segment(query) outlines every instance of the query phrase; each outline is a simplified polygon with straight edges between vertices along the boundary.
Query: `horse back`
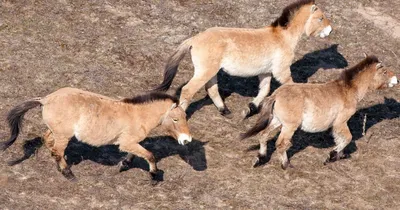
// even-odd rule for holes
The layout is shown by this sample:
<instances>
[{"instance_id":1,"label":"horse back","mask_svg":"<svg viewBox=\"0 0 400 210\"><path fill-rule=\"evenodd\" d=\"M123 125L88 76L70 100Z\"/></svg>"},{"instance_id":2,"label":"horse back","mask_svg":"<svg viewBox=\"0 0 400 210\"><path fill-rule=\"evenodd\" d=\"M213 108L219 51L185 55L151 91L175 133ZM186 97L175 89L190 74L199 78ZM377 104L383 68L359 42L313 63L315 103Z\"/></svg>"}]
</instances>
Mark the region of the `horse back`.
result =
<instances>
[{"instance_id":1,"label":"horse back","mask_svg":"<svg viewBox=\"0 0 400 210\"><path fill-rule=\"evenodd\" d=\"M226 28L222 28L218 27L209 29L199 34L193 38L191 52L193 62L195 67L206 68L212 65L216 65L219 70L221 68L229 74L235 76L253 76L265 73L272 72L274 67L278 70L282 60L291 62L293 52L286 45L284 39L281 34L269 27L258 29Z\"/></svg>"},{"instance_id":2,"label":"horse back","mask_svg":"<svg viewBox=\"0 0 400 210\"><path fill-rule=\"evenodd\" d=\"M99 145L110 144L122 133L126 126L130 124L129 121L130 119L127 114L128 108L124 106L125 104L117 100L98 94L72 88L63 88L47 96L43 100L42 114L44 121L51 131L57 135L61 135L69 138L74 136L79 140L83 141L92 145Z\"/></svg>"}]
</instances>

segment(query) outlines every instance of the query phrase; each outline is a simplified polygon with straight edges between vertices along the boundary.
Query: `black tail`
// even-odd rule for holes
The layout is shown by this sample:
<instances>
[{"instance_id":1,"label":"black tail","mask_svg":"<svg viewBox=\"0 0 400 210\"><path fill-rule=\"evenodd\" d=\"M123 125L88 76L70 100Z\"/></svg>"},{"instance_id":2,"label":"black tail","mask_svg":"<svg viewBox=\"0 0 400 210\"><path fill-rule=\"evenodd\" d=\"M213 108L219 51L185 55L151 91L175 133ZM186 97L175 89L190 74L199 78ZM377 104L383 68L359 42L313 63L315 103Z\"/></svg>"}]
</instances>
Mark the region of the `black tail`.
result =
<instances>
[{"instance_id":1,"label":"black tail","mask_svg":"<svg viewBox=\"0 0 400 210\"><path fill-rule=\"evenodd\" d=\"M275 96L273 95L265 99L265 100L262 105L260 116L255 125L249 130L247 132L240 135L241 140L253 136L257 134L266 128L269 124L271 120L272 116L273 104L274 106L275 100Z\"/></svg>"},{"instance_id":2,"label":"black tail","mask_svg":"<svg viewBox=\"0 0 400 210\"><path fill-rule=\"evenodd\" d=\"M29 110L42 104L39 100L31 100L18 105L11 110L8 114L7 119L10 129L11 136L8 141L2 142L0 144L0 150L3 151L5 150L15 142L18 136L21 129L23 118L25 113Z\"/></svg>"},{"instance_id":3,"label":"black tail","mask_svg":"<svg viewBox=\"0 0 400 210\"><path fill-rule=\"evenodd\" d=\"M152 90L156 91L167 91L171 85L173 80L176 75L180 61L184 58L185 54L189 51L191 47L190 43L191 39L187 39L182 43L174 53L172 56L170 56L167 62L164 73L164 79L162 83Z\"/></svg>"}]
</instances>

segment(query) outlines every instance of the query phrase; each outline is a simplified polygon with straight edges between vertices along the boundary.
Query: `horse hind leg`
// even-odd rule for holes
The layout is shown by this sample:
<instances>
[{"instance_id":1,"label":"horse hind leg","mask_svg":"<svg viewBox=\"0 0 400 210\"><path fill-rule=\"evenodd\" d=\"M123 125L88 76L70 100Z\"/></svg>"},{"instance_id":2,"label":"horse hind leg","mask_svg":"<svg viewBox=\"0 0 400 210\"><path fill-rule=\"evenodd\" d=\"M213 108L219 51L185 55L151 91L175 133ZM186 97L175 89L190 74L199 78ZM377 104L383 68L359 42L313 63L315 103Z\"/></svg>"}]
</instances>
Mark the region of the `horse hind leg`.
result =
<instances>
[{"instance_id":1,"label":"horse hind leg","mask_svg":"<svg viewBox=\"0 0 400 210\"><path fill-rule=\"evenodd\" d=\"M54 145L54 138L52 133L50 129L48 129L43 135L42 139L44 144L45 145L47 149L51 151Z\"/></svg>"},{"instance_id":2,"label":"horse hind leg","mask_svg":"<svg viewBox=\"0 0 400 210\"><path fill-rule=\"evenodd\" d=\"M181 107L185 110L188 108L195 93L208 82L214 78L218 72L220 68L220 61L222 56L217 56L219 55L214 54L212 59L208 59L208 57L198 57L202 55L195 56L192 51L192 59L194 67L194 75L189 81L182 89L180 99ZM218 92L218 88L216 85L216 89ZM215 86L214 88L211 90L215 90ZM213 98L217 99L216 97Z\"/></svg>"},{"instance_id":3,"label":"horse hind leg","mask_svg":"<svg viewBox=\"0 0 400 210\"><path fill-rule=\"evenodd\" d=\"M55 157L55 153L53 156L53 147L55 143L55 140L53 134L49 128L43 135L42 139L43 143L46 147L51 153L53 157ZM61 171L61 169L57 161L56 162L57 170L60 171Z\"/></svg>"},{"instance_id":4,"label":"horse hind leg","mask_svg":"<svg viewBox=\"0 0 400 210\"><path fill-rule=\"evenodd\" d=\"M257 167L267 163L267 142L276 135L279 131L281 127L281 123L275 118L273 118L270 124L266 129L259 140L260 146L260 147L256 160L253 165L253 167Z\"/></svg>"},{"instance_id":5,"label":"horse hind leg","mask_svg":"<svg viewBox=\"0 0 400 210\"><path fill-rule=\"evenodd\" d=\"M290 162L287 156L287 152L286 152L291 146L291 139L296 129L297 128L293 128L283 127L276 143L276 148L282 161L281 164L282 169L286 170L288 166L293 167L290 163Z\"/></svg>"},{"instance_id":6,"label":"horse hind leg","mask_svg":"<svg viewBox=\"0 0 400 210\"><path fill-rule=\"evenodd\" d=\"M222 99L219 93L218 88L217 79L217 75L216 75L212 78L206 83L205 88L209 96L220 113L222 115L228 118L231 118L232 116L231 112L225 104Z\"/></svg>"},{"instance_id":7,"label":"horse hind leg","mask_svg":"<svg viewBox=\"0 0 400 210\"><path fill-rule=\"evenodd\" d=\"M243 110L242 114L244 118L248 118L258 113L259 111L259 106L263 99L267 96L270 91L270 85L272 77L272 74L270 73L268 74L262 74L258 76L259 78L260 83L259 86L259 91L257 95L253 100L251 103L249 103L247 108Z\"/></svg>"},{"instance_id":8,"label":"horse hind leg","mask_svg":"<svg viewBox=\"0 0 400 210\"><path fill-rule=\"evenodd\" d=\"M72 167L66 162L65 155L65 150L68 144L70 139L65 137L60 137L52 135L49 135L48 138L54 138L54 144L51 148L51 153L54 158L56 161L58 169L63 175L63 176L69 180L73 181L77 180L76 179L70 168Z\"/></svg>"}]
</instances>

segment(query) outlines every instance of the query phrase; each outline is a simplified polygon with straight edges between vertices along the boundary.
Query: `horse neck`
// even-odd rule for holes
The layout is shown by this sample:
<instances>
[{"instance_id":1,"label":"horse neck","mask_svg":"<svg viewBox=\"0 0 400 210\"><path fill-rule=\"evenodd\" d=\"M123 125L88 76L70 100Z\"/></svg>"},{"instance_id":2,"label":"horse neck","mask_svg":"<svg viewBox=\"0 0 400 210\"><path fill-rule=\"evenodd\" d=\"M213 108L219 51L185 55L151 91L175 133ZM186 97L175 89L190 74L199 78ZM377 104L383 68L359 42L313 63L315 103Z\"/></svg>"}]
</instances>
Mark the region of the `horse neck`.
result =
<instances>
[{"instance_id":1,"label":"horse neck","mask_svg":"<svg viewBox=\"0 0 400 210\"><path fill-rule=\"evenodd\" d=\"M369 86L372 81L374 77L374 69L372 68L368 68L370 69L366 69L359 73L358 74L351 82L351 84L350 88L353 89L354 95L357 101L361 101L364 97L367 92L368 92Z\"/></svg>"},{"instance_id":2,"label":"horse neck","mask_svg":"<svg viewBox=\"0 0 400 210\"><path fill-rule=\"evenodd\" d=\"M166 101L159 100L161 101L154 101L150 103L140 104L134 105L136 106L137 116L139 116L141 124L142 124L142 128L149 132L160 124L165 114L171 106L173 102L169 101L165 100Z\"/></svg>"},{"instance_id":3,"label":"horse neck","mask_svg":"<svg viewBox=\"0 0 400 210\"><path fill-rule=\"evenodd\" d=\"M310 15L310 7L308 6L304 6L298 10L290 22L288 26L283 32L285 34L286 40L288 40L293 51L296 47L301 37L305 31L305 26Z\"/></svg>"}]
</instances>

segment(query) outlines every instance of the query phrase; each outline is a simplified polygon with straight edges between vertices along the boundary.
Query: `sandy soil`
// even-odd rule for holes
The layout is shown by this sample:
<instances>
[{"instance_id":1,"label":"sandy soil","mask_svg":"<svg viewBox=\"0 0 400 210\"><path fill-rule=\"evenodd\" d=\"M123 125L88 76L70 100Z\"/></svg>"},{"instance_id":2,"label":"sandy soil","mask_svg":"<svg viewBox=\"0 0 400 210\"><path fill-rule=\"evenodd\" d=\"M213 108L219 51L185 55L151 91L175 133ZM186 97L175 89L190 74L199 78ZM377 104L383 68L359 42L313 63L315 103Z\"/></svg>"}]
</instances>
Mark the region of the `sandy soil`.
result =
<instances>
[{"instance_id":1,"label":"sandy soil","mask_svg":"<svg viewBox=\"0 0 400 210\"><path fill-rule=\"evenodd\" d=\"M164 180L155 186L150 186L146 162L137 158L130 169L119 174L117 164L125 155L112 146L96 148L73 141L68 148L68 159L75 164L72 168L79 181L74 183L68 181L58 172L48 151L43 147L39 149L41 136L45 129L38 109L33 110L26 115L22 134L17 142L5 152L0 153L0 209L231 209L397 209L400 205L400 148L399 133L400 95L398 87L369 94L359 105L359 111L351 118L349 125L353 134L353 140L346 150L353 157L324 167L323 163L334 144L329 132L310 134L298 131L294 137L290 157L295 168L283 171L274 152L273 140L269 145L270 162L254 170L251 166L257 151L258 137L239 142L238 135L255 123L256 117L242 123L240 112L256 94L258 84L256 78L234 78L220 73L220 90L226 98L227 105L234 113L233 120L220 116L202 89L195 97L196 101L189 109L190 124L195 141L185 148L158 129L142 144L156 155ZM48 1L0 1L0 113L2 120L13 106L32 97L43 96L61 87L76 87L114 97L128 97L150 89L161 82L163 66L170 53L184 39L213 26L240 27L260 27L270 24L280 13L287 1L228 0L114 1L72 1L68 0ZM326 11L334 26L334 32L326 39L304 37L297 48L295 61L291 68L296 81L304 82L319 69L342 68L356 63L363 58L363 52L376 55L399 75L400 38L387 26L397 30L400 22L400 2L395 0L380 1L360 0L321 0L317 3ZM170 93L191 78L193 69L187 57L181 66ZM5 121L0 120L0 139L8 139L9 132ZM9 167L7 162L21 158L25 155L30 158ZM367 134L362 136L362 123L367 114ZM371 17L376 14L384 14L381 19L373 21ZM314 76L322 80L330 78L323 73ZM365 16L359 12L369 11Z\"/></svg>"}]
</instances>

